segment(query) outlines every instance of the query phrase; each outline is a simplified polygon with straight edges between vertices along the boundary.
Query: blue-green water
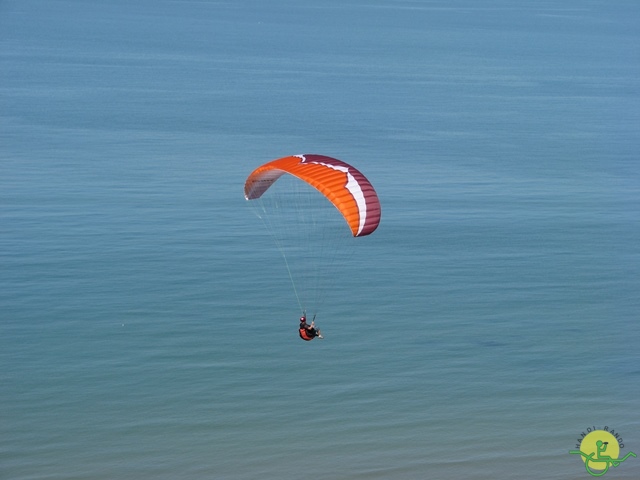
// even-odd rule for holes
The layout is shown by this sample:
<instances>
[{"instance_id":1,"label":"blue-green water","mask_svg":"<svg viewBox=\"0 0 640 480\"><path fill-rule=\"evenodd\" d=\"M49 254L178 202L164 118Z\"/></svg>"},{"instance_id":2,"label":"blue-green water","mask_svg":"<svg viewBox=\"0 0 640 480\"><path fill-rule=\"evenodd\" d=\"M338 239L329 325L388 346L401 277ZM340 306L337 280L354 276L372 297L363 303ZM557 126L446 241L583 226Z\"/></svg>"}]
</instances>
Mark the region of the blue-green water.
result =
<instances>
[{"instance_id":1,"label":"blue-green water","mask_svg":"<svg viewBox=\"0 0 640 480\"><path fill-rule=\"evenodd\" d=\"M0 479L462 479L589 479L579 458L568 454L587 427L616 428L628 450L640 454L640 87L640 8L636 1L488 1L331 0L217 1L0 1ZM337 277L318 320L326 339L305 344L297 338L298 306L281 258L260 222L245 204L242 188L246 175L262 162L296 153L319 153L340 158L362 170L376 187L384 208L381 226L373 235L359 240L350 263L337 266ZM632 458L606 474L607 478L638 479L640 460Z\"/></svg>"}]
</instances>

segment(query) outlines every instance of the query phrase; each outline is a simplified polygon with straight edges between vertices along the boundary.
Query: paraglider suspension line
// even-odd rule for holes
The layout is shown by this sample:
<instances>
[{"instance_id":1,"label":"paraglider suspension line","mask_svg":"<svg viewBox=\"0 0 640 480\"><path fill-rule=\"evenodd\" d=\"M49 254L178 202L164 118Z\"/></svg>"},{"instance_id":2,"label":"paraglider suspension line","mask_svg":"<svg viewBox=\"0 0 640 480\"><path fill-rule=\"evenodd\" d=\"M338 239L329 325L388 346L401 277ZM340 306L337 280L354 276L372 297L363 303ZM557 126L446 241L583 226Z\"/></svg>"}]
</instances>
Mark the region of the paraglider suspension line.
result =
<instances>
[{"instance_id":1,"label":"paraglider suspension line","mask_svg":"<svg viewBox=\"0 0 640 480\"><path fill-rule=\"evenodd\" d=\"M285 254L283 250L279 247L280 250L284 259L285 263L294 291L297 301L301 310L304 311L300 297L298 293L294 279L289 266L289 263Z\"/></svg>"},{"instance_id":2,"label":"paraglider suspension line","mask_svg":"<svg viewBox=\"0 0 640 480\"><path fill-rule=\"evenodd\" d=\"M270 218L267 214L265 206L262 202L257 203L262 213L261 215L257 209L255 212L262 221L274 241L284 260L287 271L298 303L302 312L306 311L302 304L296 285L285 251L284 247L281 241L275 233L275 228L271 223Z\"/></svg>"}]
</instances>

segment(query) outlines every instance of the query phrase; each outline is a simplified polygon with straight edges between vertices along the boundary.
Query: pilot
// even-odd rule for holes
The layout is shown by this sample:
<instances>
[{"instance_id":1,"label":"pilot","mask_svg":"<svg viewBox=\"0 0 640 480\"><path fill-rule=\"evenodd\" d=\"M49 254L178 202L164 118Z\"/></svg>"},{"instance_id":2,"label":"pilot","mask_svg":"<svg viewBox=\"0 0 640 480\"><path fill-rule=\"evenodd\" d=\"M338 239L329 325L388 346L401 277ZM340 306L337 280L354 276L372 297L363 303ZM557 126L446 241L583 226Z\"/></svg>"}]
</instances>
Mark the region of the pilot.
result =
<instances>
[{"instance_id":1,"label":"pilot","mask_svg":"<svg viewBox=\"0 0 640 480\"><path fill-rule=\"evenodd\" d=\"M322 339L323 337L319 329L316 329L314 321L311 322L311 324L307 324L306 319L306 315L303 315L300 319L299 334L300 338L306 341L310 341L317 337Z\"/></svg>"}]
</instances>

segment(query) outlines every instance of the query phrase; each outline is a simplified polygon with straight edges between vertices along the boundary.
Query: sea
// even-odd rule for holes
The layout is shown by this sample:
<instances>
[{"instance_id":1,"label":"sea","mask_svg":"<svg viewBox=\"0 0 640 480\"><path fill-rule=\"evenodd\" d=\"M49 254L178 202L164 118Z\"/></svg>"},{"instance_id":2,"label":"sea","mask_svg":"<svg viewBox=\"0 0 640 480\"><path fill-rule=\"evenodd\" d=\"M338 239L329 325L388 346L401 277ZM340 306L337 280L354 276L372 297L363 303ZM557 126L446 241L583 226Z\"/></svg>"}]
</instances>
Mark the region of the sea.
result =
<instances>
[{"instance_id":1,"label":"sea","mask_svg":"<svg viewBox=\"0 0 640 480\"><path fill-rule=\"evenodd\" d=\"M635 0L112 0L0 0L0 478L10 480L252 480L591 479L577 448L589 431L612 431L622 455L640 451L640 3ZM242 194L245 178L257 167L279 157L307 153L334 156L358 168L374 185L382 206L382 221L374 234L355 240L348 261L338 263L316 321L325 338L303 343L298 337L299 306L281 254ZM640 457L610 466L605 479L640 479Z\"/></svg>"}]
</instances>

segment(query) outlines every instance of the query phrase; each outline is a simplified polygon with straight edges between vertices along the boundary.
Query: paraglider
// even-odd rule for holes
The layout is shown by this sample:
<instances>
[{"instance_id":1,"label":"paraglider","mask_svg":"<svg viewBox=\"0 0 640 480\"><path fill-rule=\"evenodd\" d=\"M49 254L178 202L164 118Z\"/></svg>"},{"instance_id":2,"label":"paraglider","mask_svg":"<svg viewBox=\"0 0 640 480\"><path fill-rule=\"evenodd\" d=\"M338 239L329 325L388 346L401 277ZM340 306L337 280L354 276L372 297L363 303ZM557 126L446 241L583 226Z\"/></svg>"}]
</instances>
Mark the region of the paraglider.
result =
<instances>
[{"instance_id":1,"label":"paraglider","mask_svg":"<svg viewBox=\"0 0 640 480\"><path fill-rule=\"evenodd\" d=\"M300 335L303 340L310 340L316 337L305 338L302 325L306 323L306 312L308 307L315 315L323 298L326 286L333 281L332 268L349 260L347 253L354 237L364 237L374 232L379 225L381 214L380 202L374 188L365 176L353 166L335 158L314 154L306 154L284 157L264 164L254 170L245 181L244 195L273 238L284 259L302 313Z\"/></svg>"}]
</instances>

